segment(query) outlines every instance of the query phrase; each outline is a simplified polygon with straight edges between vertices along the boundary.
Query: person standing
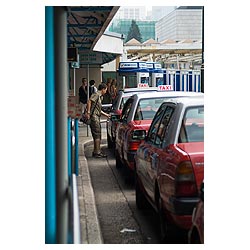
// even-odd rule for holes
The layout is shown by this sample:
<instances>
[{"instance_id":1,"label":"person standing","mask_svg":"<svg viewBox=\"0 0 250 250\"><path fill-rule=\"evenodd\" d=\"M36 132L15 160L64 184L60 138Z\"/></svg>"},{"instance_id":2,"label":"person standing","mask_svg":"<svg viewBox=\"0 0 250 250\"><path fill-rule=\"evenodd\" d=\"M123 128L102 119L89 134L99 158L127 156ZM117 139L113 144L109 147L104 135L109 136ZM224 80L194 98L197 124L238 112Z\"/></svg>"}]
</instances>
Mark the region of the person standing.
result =
<instances>
[{"instance_id":1,"label":"person standing","mask_svg":"<svg viewBox=\"0 0 250 250\"><path fill-rule=\"evenodd\" d=\"M117 85L116 87L117 83L117 80L115 79L113 79L111 84L110 91L111 96L112 100L112 102L115 98L117 94Z\"/></svg>"},{"instance_id":2,"label":"person standing","mask_svg":"<svg viewBox=\"0 0 250 250\"><path fill-rule=\"evenodd\" d=\"M95 81L94 80L90 80L89 83L89 97L94 93L98 92L97 91L97 88L95 86Z\"/></svg>"},{"instance_id":3,"label":"person standing","mask_svg":"<svg viewBox=\"0 0 250 250\"><path fill-rule=\"evenodd\" d=\"M98 158L107 157L107 155L102 152L100 147L101 143L101 125L100 118L102 114L108 118L111 116L103 111L102 110L102 100L107 90L107 86L105 83L101 83L98 87L98 91L97 92L92 94L87 103L87 117L91 119L90 127L94 143L94 150L92 154L93 157Z\"/></svg>"},{"instance_id":4,"label":"person standing","mask_svg":"<svg viewBox=\"0 0 250 250\"><path fill-rule=\"evenodd\" d=\"M104 104L108 104L112 103L111 92L111 84L112 80L113 79L109 78L107 80L106 86L107 84L107 91L103 97L103 101L102 103Z\"/></svg>"},{"instance_id":5,"label":"person standing","mask_svg":"<svg viewBox=\"0 0 250 250\"><path fill-rule=\"evenodd\" d=\"M82 107L82 113L84 113L85 107L86 109L88 95L87 90L87 80L86 78L82 78L82 84L79 88L79 100Z\"/></svg>"}]
</instances>

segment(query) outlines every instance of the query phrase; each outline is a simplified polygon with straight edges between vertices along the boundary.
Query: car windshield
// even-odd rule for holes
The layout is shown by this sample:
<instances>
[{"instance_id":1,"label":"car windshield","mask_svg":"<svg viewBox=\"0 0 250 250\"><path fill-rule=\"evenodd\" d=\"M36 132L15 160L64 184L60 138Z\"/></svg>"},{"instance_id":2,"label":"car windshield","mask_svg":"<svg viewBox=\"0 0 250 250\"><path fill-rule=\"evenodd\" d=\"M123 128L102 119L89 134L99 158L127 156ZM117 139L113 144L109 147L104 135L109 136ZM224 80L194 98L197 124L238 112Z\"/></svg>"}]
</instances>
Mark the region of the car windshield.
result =
<instances>
[{"instance_id":1,"label":"car windshield","mask_svg":"<svg viewBox=\"0 0 250 250\"><path fill-rule=\"evenodd\" d=\"M166 101L166 98L159 98L155 99L141 99L138 104L134 118L134 120L152 120L155 114L162 102Z\"/></svg>"},{"instance_id":2,"label":"car windshield","mask_svg":"<svg viewBox=\"0 0 250 250\"><path fill-rule=\"evenodd\" d=\"M179 142L183 143L184 142L203 142L204 140L204 107L193 107L187 109L183 118L179 138Z\"/></svg>"}]
</instances>

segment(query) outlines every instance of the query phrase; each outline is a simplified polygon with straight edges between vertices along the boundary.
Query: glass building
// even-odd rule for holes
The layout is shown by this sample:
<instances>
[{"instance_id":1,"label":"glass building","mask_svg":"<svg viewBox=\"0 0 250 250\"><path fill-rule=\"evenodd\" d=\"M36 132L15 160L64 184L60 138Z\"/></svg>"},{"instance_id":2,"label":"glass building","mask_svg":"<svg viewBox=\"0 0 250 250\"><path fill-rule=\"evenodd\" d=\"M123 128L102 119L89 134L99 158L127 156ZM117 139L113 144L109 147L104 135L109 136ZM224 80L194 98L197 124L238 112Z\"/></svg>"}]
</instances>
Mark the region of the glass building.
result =
<instances>
[{"instance_id":1,"label":"glass building","mask_svg":"<svg viewBox=\"0 0 250 250\"><path fill-rule=\"evenodd\" d=\"M142 39L142 43L151 38L154 39L155 39L155 27L156 21L142 21L136 20L136 24L138 25L141 35ZM118 33L126 35L125 36L125 41L132 23L132 19L118 19L113 21L109 28L109 31Z\"/></svg>"}]
</instances>

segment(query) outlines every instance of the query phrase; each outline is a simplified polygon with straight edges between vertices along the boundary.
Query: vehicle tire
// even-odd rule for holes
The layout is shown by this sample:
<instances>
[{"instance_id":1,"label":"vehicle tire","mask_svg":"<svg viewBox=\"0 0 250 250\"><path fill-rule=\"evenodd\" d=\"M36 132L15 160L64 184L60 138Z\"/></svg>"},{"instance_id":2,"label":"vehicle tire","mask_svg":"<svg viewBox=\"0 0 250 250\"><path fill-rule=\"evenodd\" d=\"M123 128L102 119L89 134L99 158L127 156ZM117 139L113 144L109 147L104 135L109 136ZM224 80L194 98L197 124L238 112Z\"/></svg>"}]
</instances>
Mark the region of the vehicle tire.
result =
<instances>
[{"instance_id":1,"label":"vehicle tire","mask_svg":"<svg viewBox=\"0 0 250 250\"><path fill-rule=\"evenodd\" d=\"M122 168L123 164L121 161L119 154L120 153L116 150L115 151L116 166L117 170L118 168Z\"/></svg>"},{"instance_id":2,"label":"vehicle tire","mask_svg":"<svg viewBox=\"0 0 250 250\"><path fill-rule=\"evenodd\" d=\"M160 233L160 237L161 243L175 243L178 235L177 234L177 230L175 226L166 220L166 219L165 215L163 211L162 200L159 194L158 196L158 209L159 223L160 229L159 227Z\"/></svg>"},{"instance_id":3,"label":"vehicle tire","mask_svg":"<svg viewBox=\"0 0 250 250\"><path fill-rule=\"evenodd\" d=\"M113 144L109 135L108 134L107 132L107 144L109 149L113 148Z\"/></svg>"},{"instance_id":4,"label":"vehicle tire","mask_svg":"<svg viewBox=\"0 0 250 250\"><path fill-rule=\"evenodd\" d=\"M192 244L201 244L201 243L198 232L196 231L198 230L193 230L190 237L189 243Z\"/></svg>"},{"instance_id":5,"label":"vehicle tire","mask_svg":"<svg viewBox=\"0 0 250 250\"><path fill-rule=\"evenodd\" d=\"M138 177L136 173L135 175L135 189L136 201L136 205L139 210L140 210L144 209L148 207L148 203L145 197L140 188L139 183Z\"/></svg>"}]
</instances>

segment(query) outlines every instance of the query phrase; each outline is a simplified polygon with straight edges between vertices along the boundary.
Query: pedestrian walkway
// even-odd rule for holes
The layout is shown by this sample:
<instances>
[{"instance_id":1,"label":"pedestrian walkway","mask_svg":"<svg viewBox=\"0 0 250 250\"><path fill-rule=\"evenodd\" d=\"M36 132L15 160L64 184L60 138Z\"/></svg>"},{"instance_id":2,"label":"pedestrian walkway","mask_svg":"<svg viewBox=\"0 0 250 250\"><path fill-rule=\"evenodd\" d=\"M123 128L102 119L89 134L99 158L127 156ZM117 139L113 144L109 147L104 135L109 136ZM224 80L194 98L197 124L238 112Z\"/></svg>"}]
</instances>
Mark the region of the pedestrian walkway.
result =
<instances>
[{"instance_id":1,"label":"pedestrian walkway","mask_svg":"<svg viewBox=\"0 0 250 250\"><path fill-rule=\"evenodd\" d=\"M103 244L103 240L99 223L95 201L94 192L92 186L90 174L89 175L88 163L84 153L84 147L88 146L93 145L93 140L91 134L90 128L85 125L81 124L79 126L79 139L78 143L79 151L79 175L77 176L78 192L79 202L80 216L81 238L81 244ZM106 138L106 123L102 121L102 137L104 141Z\"/></svg>"}]
</instances>

